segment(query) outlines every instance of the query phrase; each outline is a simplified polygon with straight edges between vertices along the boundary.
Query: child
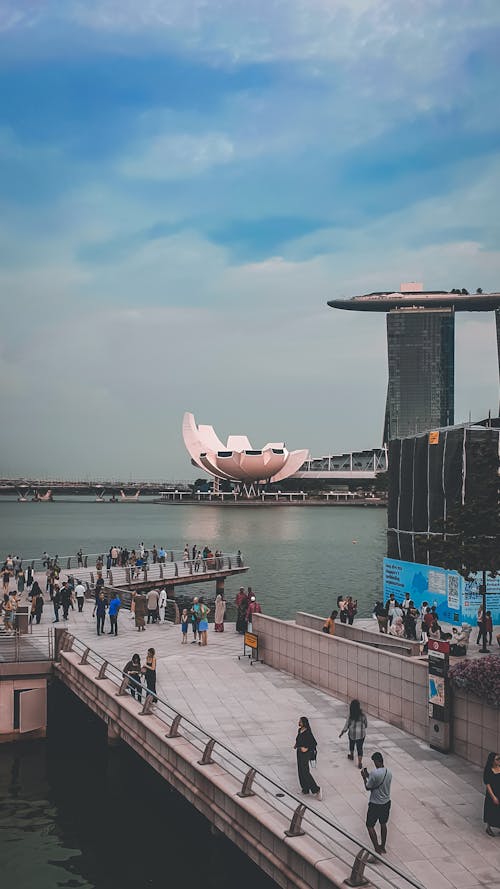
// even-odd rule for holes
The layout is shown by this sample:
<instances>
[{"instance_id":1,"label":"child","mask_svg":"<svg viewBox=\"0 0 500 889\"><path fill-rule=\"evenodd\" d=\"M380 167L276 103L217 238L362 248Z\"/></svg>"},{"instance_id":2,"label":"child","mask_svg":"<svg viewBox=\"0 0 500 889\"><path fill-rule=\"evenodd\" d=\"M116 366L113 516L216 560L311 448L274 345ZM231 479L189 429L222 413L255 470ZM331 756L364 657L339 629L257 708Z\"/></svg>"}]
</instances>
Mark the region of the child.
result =
<instances>
[{"instance_id":1,"label":"child","mask_svg":"<svg viewBox=\"0 0 500 889\"><path fill-rule=\"evenodd\" d=\"M187 636L188 632L189 616L188 612L185 607L182 612L181 618L182 644L187 644Z\"/></svg>"}]
</instances>

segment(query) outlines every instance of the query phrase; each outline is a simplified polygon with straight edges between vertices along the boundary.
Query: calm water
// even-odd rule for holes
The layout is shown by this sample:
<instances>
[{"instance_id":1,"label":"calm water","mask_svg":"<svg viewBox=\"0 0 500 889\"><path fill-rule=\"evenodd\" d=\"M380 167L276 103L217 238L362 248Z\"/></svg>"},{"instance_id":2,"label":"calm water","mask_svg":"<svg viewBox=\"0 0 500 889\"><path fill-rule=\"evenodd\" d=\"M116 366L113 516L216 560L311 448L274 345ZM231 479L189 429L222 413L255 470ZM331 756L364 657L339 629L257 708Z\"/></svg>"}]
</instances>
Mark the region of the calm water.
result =
<instances>
[{"instance_id":1,"label":"calm water","mask_svg":"<svg viewBox=\"0 0 500 889\"><path fill-rule=\"evenodd\" d=\"M0 839L1 885L7 889L70 887L74 889L163 889L167 886L214 889L256 889L276 889L275 885L222 835L212 835L209 823L168 786L153 770L125 746L107 749L103 725L64 688L55 683L50 697L57 697L57 715L50 713L49 742L0 746Z\"/></svg>"},{"instance_id":2,"label":"calm water","mask_svg":"<svg viewBox=\"0 0 500 889\"><path fill-rule=\"evenodd\" d=\"M169 506L145 502L122 504L86 502L75 499L50 503L20 503L0 499L0 554L17 553L25 558L39 557L44 550L62 555L75 554L80 545L85 553L103 551L113 544L135 546L143 540L148 545L163 543L169 549L182 550L185 544L209 545L230 552L240 548L250 571L241 580L237 577L226 583L227 598L234 595L242 582L257 590L264 612L289 619L297 609L325 613L331 609L340 593L358 597L359 616L368 616L381 590L382 561L385 551L386 510L358 507L317 508L313 507L249 509L181 505Z\"/></svg>"}]
</instances>

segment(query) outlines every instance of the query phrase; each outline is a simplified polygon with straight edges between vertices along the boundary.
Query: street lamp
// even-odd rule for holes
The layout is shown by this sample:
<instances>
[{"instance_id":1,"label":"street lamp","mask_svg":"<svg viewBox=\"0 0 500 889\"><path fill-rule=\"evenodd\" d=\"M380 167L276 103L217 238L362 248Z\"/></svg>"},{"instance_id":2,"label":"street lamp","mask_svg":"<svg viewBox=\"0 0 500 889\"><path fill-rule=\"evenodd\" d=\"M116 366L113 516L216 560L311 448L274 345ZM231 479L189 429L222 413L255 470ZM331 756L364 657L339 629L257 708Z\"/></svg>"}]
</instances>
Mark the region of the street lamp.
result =
<instances>
[{"instance_id":1,"label":"street lamp","mask_svg":"<svg viewBox=\"0 0 500 889\"><path fill-rule=\"evenodd\" d=\"M482 595L482 617L481 621L482 643L482 648L480 649L480 653L487 654L491 653L486 646L486 601L487 603L486 594L486 572L483 568L482 575L482 583L480 587L480 591Z\"/></svg>"}]
</instances>

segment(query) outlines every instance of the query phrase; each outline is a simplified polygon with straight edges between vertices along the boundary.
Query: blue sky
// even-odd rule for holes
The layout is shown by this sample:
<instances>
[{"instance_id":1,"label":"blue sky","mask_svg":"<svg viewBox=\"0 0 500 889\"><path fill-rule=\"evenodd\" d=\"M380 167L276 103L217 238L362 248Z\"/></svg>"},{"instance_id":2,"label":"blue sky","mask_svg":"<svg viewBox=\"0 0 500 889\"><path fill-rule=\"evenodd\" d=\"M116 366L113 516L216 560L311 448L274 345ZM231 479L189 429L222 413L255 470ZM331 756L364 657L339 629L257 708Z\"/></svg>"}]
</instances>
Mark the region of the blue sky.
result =
<instances>
[{"instance_id":1,"label":"blue sky","mask_svg":"<svg viewBox=\"0 0 500 889\"><path fill-rule=\"evenodd\" d=\"M284 438L290 447L309 447L313 454L378 445L381 436L386 380L384 318L339 313L326 308L326 300L421 279L428 287L500 289L499 219L499 83L500 8L496 2L368 0L256 0L251 5L238 0L64 1L0 2L0 391L7 424L0 473L188 477L192 473L181 444L180 425L184 409L226 434L244 432L257 444ZM499 388L492 317L457 318L457 420L497 410ZM36 435L18 435L28 420ZM67 419L78 435L63 435Z\"/></svg>"}]
</instances>

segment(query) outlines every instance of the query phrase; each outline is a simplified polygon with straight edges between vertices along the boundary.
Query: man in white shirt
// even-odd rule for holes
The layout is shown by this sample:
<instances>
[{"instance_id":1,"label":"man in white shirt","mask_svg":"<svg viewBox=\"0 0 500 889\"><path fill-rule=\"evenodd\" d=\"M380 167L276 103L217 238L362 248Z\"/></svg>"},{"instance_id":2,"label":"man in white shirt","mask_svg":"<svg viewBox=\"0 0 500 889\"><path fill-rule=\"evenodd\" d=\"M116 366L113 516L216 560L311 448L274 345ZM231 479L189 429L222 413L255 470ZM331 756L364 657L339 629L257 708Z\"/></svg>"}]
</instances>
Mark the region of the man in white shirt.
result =
<instances>
[{"instance_id":1,"label":"man in white shirt","mask_svg":"<svg viewBox=\"0 0 500 889\"><path fill-rule=\"evenodd\" d=\"M77 603L78 607L78 611L80 614L83 610L83 608L85 597L85 588L81 581L79 581L74 590Z\"/></svg>"}]
</instances>

